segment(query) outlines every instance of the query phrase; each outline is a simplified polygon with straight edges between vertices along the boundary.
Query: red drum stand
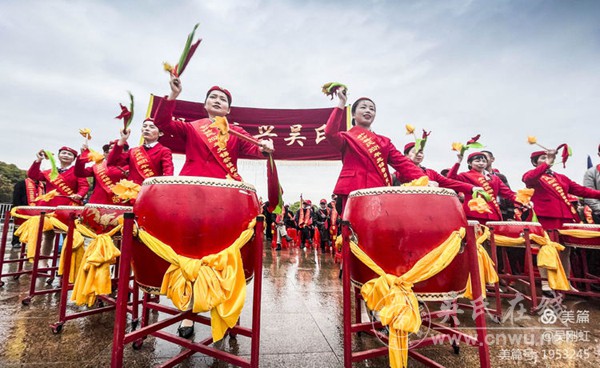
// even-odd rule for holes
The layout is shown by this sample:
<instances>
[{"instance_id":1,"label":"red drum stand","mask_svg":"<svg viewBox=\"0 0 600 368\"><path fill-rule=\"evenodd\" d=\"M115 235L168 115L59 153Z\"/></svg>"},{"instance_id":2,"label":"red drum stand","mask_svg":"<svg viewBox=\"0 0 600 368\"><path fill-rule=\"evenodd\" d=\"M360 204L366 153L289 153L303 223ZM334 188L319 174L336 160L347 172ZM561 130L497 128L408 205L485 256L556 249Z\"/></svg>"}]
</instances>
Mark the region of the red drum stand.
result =
<instances>
[{"instance_id":1,"label":"red drum stand","mask_svg":"<svg viewBox=\"0 0 600 368\"><path fill-rule=\"evenodd\" d=\"M554 238L560 238L560 243L566 247L570 247L579 250L581 257L580 256L581 277L577 277L568 275L569 281L581 284L580 290L565 291L561 291L561 293L571 294L579 296L596 298L600 298L600 292L592 290L592 285L600 285L600 274L593 274L589 271L587 252L600 252L600 236L587 238L570 235L559 234L559 230L552 230ZM596 224L576 224L566 223L561 230L584 230L596 233L600 235L600 225Z\"/></svg>"},{"instance_id":2,"label":"red drum stand","mask_svg":"<svg viewBox=\"0 0 600 368\"><path fill-rule=\"evenodd\" d=\"M49 326L54 334L58 334L62 332L64 324L68 321L114 310L116 306L116 302L114 298L106 295L97 295L96 308L70 314L66 312L68 304L68 292L73 289L73 284L69 282L70 276L72 252L73 250L73 237L75 226L76 215L74 212L69 215L67 236L63 245L65 247L64 256L63 273L61 281L58 321ZM127 292L127 298L131 295L132 302L127 302L126 307L127 312L132 315L132 329L136 328L138 323L139 297L139 290L132 277L121 277L126 281L125 288ZM119 279L119 268L117 267L112 281L114 285ZM129 279L133 284L132 288L129 285Z\"/></svg>"},{"instance_id":3,"label":"red drum stand","mask_svg":"<svg viewBox=\"0 0 600 368\"><path fill-rule=\"evenodd\" d=\"M29 305L33 297L37 295L41 295L60 292L60 288L55 288L39 290L36 287L38 278L46 278L46 284L51 285L58 269L59 249L60 236L55 236L54 242L53 255L51 256L41 256L41 247L43 235L43 228L45 220L45 216L46 212L40 212L39 226L36 241L36 247L32 265L30 287L28 295L22 300L22 305ZM51 260L52 264L48 267L39 267L39 260Z\"/></svg>"},{"instance_id":4,"label":"red drum stand","mask_svg":"<svg viewBox=\"0 0 600 368\"><path fill-rule=\"evenodd\" d=\"M349 238L352 232L349 221L342 221L342 227L343 245L342 249L343 259L343 307L344 355L344 367L351 368L352 363L388 354L388 346L362 351L352 352L352 334L363 332L377 337L387 343L387 336L377 330L383 327L381 322L362 322L361 318L360 303L362 298L355 288L351 285L351 267ZM431 321L431 318L439 318L441 314L434 312L430 317L422 316L423 322L429 325L431 329L444 335L446 340L455 342L460 341L472 346L478 347L479 353L480 367L489 368L490 364L489 348L486 342L487 331L485 317L485 313L479 313L475 319L477 338L473 337L453 328ZM483 303L476 243L476 239L473 227L468 227L466 233L466 249L471 277L474 308L481 311L484 307ZM439 363L415 351L415 346L409 342L408 356L428 366L437 367L443 367ZM417 346L420 348L439 343L439 338L428 337L419 341ZM354 288L355 309L354 313L356 322L352 323L352 292ZM454 351L458 351L457 346Z\"/></svg>"},{"instance_id":5,"label":"red drum stand","mask_svg":"<svg viewBox=\"0 0 600 368\"><path fill-rule=\"evenodd\" d=\"M11 211L6 211L0 246L0 283L0 287L4 286L5 282L1 280L3 277L7 277L12 276L15 280L19 278L22 274L30 274L32 270L25 270L24 265L28 258L25 255L25 246L21 246L18 258L14 259L5 259L6 247L7 246L8 232L11 216ZM11 264L13 263L18 263L18 267L16 271L12 272L3 273L5 264Z\"/></svg>"},{"instance_id":6,"label":"red drum stand","mask_svg":"<svg viewBox=\"0 0 600 368\"><path fill-rule=\"evenodd\" d=\"M539 276L536 277L535 268L533 261L533 248L530 236L530 228L525 226L521 229L524 242L520 247L525 248L524 271L524 275L517 275L513 274L508 256L506 251L506 247L502 247L502 252L504 269L499 271L498 267L497 246L495 238L496 231L494 224L488 224L490 232L490 239L491 255L500 281L507 281L503 287L508 291L504 292L500 292L500 282L494 285L494 293L496 301L496 311L502 314L501 298L513 298L520 292L510 284L515 281L525 284L528 294L521 294L524 298L530 302L530 313L535 313L538 308L539 298L537 295L536 280Z\"/></svg>"},{"instance_id":7,"label":"red drum stand","mask_svg":"<svg viewBox=\"0 0 600 368\"><path fill-rule=\"evenodd\" d=\"M143 308L141 325L139 330L125 334L127 307L127 281L123 278L119 279L111 364L111 368L118 368L123 367L123 352L126 344L133 343L133 348L138 349L142 348L143 339L149 335L160 338L185 348L181 353L161 365L161 367L172 367L198 352L237 366L255 368L259 367L260 322L262 283L262 269L264 218L259 215L254 230L254 237L252 241L255 248L254 271L254 283L252 311L252 328L237 326L228 331L230 337L241 335L251 339L251 351L249 360L210 346L213 342L211 336L199 342L194 342L160 330L186 319L210 326L210 318L195 314L190 311L181 311L175 308L163 306L150 300L149 296L145 294L143 300ZM124 213L123 237L121 247L120 274L129 274L131 265L134 213ZM159 311L173 316L152 324L148 324L148 312L151 310Z\"/></svg>"}]
</instances>

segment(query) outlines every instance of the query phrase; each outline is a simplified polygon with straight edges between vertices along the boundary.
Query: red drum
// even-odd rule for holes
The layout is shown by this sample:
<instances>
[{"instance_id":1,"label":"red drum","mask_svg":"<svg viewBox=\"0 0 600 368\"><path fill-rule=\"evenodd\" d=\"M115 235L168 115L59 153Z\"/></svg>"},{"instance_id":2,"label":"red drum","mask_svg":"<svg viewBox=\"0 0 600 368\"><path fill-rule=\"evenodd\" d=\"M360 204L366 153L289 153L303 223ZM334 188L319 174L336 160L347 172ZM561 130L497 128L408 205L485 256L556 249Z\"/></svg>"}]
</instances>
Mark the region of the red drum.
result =
<instances>
[{"instance_id":1,"label":"red drum","mask_svg":"<svg viewBox=\"0 0 600 368\"><path fill-rule=\"evenodd\" d=\"M210 254L218 253L232 244L260 212L259 204L254 187L244 182L202 177L187 177L154 177L145 180L134 206L134 210L139 226L156 238L173 248L178 254L188 257L198 259ZM132 264L136 281L146 292L159 293L163 277L170 264L165 261L136 239L133 245L133 257ZM254 273L253 265L254 251L262 251L262 249L255 250L249 243L241 248L246 280L251 279Z\"/></svg>"},{"instance_id":2,"label":"red drum","mask_svg":"<svg viewBox=\"0 0 600 368\"><path fill-rule=\"evenodd\" d=\"M96 235L104 234L109 232L119 225L124 213L133 211L131 206L124 206L105 204L96 204L86 203L82 212L82 223L92 230Z\"/></svg>"},{"instance_id":3,"label":"red drum","mask_svg":"<svg viewBox=\"0 0 600 368\"><path fill-rule=\"evenodd\" d=\"M493 227L494 234L500 235L513 238L519 238L523 236L523 230L527 228L530 232L530 234L535 234L544 237L545 233L543 228L541 224L536 222L507 221L490 221L485 224L489 227ZM532 243L533 247L537 244ZM523 241L523 247L525 244Z\"/></svg>"},{"instance_id":4,"label":"red drum","mask_svg":"<svg viewBox=\"0 0 600 368\"><path fill-rule=\"evenodd\" d=\"M358 239L358 244L367 255L387 273L400 276L407 272L425 255L448 239L452 232L468 226L464 212L455 192L449 189L436 187L380 187L350 192L344 213L344 219L350 221L351 226ZM442 271L434 277L414 285L413 289L420 298L427 300L444 300L454 298L463 294L465 290L469 273L467 254L463 247L452 262ZM351 259L351 277L353 282L360 285L378 276L352 254Z\"/></svg>"},{"instance_id":5,"label":"red drum","mask_svg":"<svg viewBox=\"0 0 600 368\"><path fill-rule=\"evenodd\" d=\"M586 248L600 248L600 237L590 238L582 238L571 236L564 235L560 235L562 242L566 245L575 247ZM600 225L595 224L564 223L562 230L581 230L597 232L600 236Z\"/></svg>"},{"instance_id":6,"label":"red drum","mask_svg":"<svg viewBox=\"0 0 600 368\"><path fill-rule=\"evenodd\" d=\"M74 213L76 217L81 216L82 212L83 212L84 206L64 206L60 205L62 206L57 206L55 211L54 212L54 216L60 221L64 224L67 224L69 220L69 216L73 213Z\"/></svg>"},{"instance_id":7,"label":"red drum","mask_svg":"<svg viewBox=\"0 0 600 368\"><path fill-rule=\"evenodd\" d=\"M56 207L44 206L19 206L15 208L16 214L27 216L39 216L43 211L47 214L53 213ZM13 221L16 226L23 224L27 220L20 218L14 217Z\"/></svg>"}]
</instances>

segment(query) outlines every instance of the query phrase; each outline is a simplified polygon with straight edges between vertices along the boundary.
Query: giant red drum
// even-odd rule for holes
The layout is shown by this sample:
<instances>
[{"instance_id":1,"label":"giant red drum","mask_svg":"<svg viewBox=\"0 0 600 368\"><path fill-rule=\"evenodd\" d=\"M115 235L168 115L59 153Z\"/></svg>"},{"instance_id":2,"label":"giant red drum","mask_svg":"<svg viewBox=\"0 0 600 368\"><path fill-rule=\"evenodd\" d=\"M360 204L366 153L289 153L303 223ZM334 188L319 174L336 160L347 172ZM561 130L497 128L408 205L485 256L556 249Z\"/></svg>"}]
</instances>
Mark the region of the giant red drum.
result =
<instances>
[{"instance_id":1,"label":"giant red drum","mask_svg":"<svg viewBox=\"0 0 600 368\"><path fill-rule=\"evenodd\" d=\"M369 257L387 273L401 276L412 268L421 258L448 239L452 232L467 227L467 221L461 205L454 191L445 188L429 187L381 187L355 191L350 194L342 217L350 222L353 231L357 237L359 246ZM421 299L430 300L451 299L464 293L469 273L467 256L463 246L453 261L442 271L434 277L414 285L413 289ZM351 277L353 282L360 285L378 276L352 254L351 261Z\"/></svg>"},{"instance_id":2,"label":"giant red drum","mask_svg":"<svg viewBox=\"0 0 600 368\"><path fill-rule=\"evenodd\" d=\"M82 223L90 229L96 234L101 235L109 232L119 225L125 212L132 212L132 206L124 206L105 204L97 204L87 203L84 207L81 215L82 217Z\"/></svg>"},{"instance_id":3,"label":"giant red drum","mask_svg":"<svg viewBox=\"0 0 600 368\"><path fill-rule=\"evenodd\" d=\"M541 224L536 222L507 221L490 221L485 224L489 227L493 228L494 234L502 235L503 236L513 238L519 238L523 237L524 233L524 229L529 229L530 234L534 234L543 237L545 236L545 232ZM525 244L523 241L523 247Z\"/></svg>"},{"instance_id":4,"label":"giant red drum","mask_svg":"<svg viewBox=\"0 0 600 368\"><path fill-rule=\"evenodd\" d=\"M57 206L55 212L54 210L54 215L58 220L64 224L68 224L69 218L71 214L73 214L77 217L81 216L82 212L83 212L84 206L64 206L60 205L62 206Z\"/></svg>"},{"instance_id":5,"label":"giant red drum","mask_svg":"<svg viewBox=\"0 0 600 368\"><path fill-rule=\"evenodd\" d=\"M56 207L44 206L19 206L15 208L16 214L26 216L39 216L43 211L47 214L53 213ZM25 219L19 218L15 216L13 220L16 226L23 224L27 220Z\"/></svg>"},{"instance_id":6,"label":"giant red drum","mask_svg":"<svg viewBox=\"0 0 600 368\"><path fill-rule=\"evenodd\" d=\"M585 248L600 248L600 225L596 224L585 224L569 223L565 223L562 230L581 230L594 232L598 233L599 237L593 237L587 238L561 234L561 242L565 245L576 247Z\"/></svg>"},{"instance_id":7,"label":"giant red drum","mask_svg":"<svg viewBox=\"0 0 600 368\"><path fill-rule=\"evenodd\" d=\"M145 180L134 207L138 225L154 237L173 248L177 254L192 258L199 259L207 255L218 253L232 244L260 212L259 204L254 187L244 182L201 177L154 177ZM159 293L163 277L170 264L159 257L142 243L135 239L133 246L133 267L136 281L146 292ZM246 279L253 277L254 251L262 251L253 249L250 242L241 249Z\"/></svg>"}]
</instances>

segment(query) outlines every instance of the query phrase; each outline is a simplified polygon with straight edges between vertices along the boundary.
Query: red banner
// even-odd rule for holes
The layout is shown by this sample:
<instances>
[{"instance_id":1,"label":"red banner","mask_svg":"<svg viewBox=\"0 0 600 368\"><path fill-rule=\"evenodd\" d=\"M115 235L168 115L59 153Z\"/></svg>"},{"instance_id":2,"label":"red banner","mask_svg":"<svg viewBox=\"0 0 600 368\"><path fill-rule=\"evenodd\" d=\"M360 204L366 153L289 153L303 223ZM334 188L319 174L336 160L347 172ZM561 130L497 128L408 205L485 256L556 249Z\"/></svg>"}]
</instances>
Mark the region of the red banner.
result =
<instances>
[{"instance_id":1,"label":"red banner","mask_svg":"<svg viewBox=\"0 0 600 368\"><path fill-rule=\"evenodd\" d=\"M324 134L325 125L333 108L307 109L269 109L238 107L231 107L231 113L226 117L231 124L238 124L257 139L270 139L274 142L275 151L272 158L282 160L341 160L341 153L328 143ZM178 100L173 117L189 122L208 117L202 103ZM175 153L183 153L185 144L180 138L164 135L160 140L161 144L169 148ZM149 116L154 116L156 108L162 98L151 94L149 109ZM241 158L258 159L255 157L243 157Z\"/></svg>"}]
</instances>

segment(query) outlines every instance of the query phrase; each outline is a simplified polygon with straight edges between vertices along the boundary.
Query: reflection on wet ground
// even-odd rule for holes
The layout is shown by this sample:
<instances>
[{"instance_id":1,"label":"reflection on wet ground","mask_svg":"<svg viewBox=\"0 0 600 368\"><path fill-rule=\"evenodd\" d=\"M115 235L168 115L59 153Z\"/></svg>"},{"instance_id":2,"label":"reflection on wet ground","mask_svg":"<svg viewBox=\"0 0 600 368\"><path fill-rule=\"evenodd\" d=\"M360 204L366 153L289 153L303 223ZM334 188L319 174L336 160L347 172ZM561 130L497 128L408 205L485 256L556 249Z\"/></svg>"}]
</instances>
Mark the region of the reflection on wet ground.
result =
<instances>
[{"instance_id":1,"label":"reflection on wet ground","mask_svg":"<svg viewBox=\"0 0 600 368\"><path fill-rule=\"evenodd\" d=\"M264 255L260 367L339 367L343 366L342 293L339 269L332 256L311 250L287 249L275 252L268 243L264 248ZM0 367L105 367L110 365L114 317L112 312L67 322L61 334L54 335L48 325L57 321L58 294L35 296L30 306L23 306L20 301L28 292L30 277L24 274L20 279L4 278L5 284L0 290ZM487 318L491 360L494 367L552 366L573 367L591 367L600 365L599 329L600 305L598 300L569 297L564 303L566 308L557 314L530 315L525 312L528 306L517 300L504 300L504 323L498 324ZM180 352L181 348L151 337L145 340L141 350L134 350L128 345L125 350L124 367L147 367L163 362ZM479 365L477 348L463 346L457 356L449 344L419 349L427 356L449 367L474 367ZM239 336L236 340L227 338L216 344L217 348L244 356L250 355L250 340ZM224 367L229 365L197 353L179 366L184 367ZM362 350L382 346L376 338L366 335L353 338L353 348ZM460 328L474 336L472 310L459 310ZM241 317L242 325L250 326L252 286L250 282L246 306ZM354 364L358 367L387 367L387 356ZM210 334L209 328L196 326L195 340L199 341ZM409 358L409 367L420 367L420 363ZM156 313L151 316L153 321L162 319L164 315ZM7 256L16 256L16 252L9 247ZM176 325L166 329L175 334ZM430 305L430 309L441 307L439 303ZM44 288L43 280L39 280L39 287ZM167 303L167 299L161 296L161 303ZM78 308L69 307L71 312Z\"/></svg>"}]
</instances>

